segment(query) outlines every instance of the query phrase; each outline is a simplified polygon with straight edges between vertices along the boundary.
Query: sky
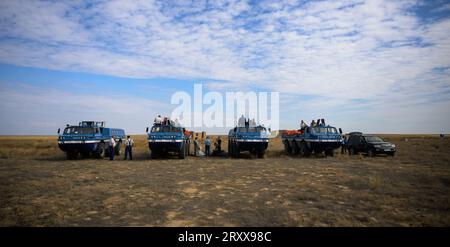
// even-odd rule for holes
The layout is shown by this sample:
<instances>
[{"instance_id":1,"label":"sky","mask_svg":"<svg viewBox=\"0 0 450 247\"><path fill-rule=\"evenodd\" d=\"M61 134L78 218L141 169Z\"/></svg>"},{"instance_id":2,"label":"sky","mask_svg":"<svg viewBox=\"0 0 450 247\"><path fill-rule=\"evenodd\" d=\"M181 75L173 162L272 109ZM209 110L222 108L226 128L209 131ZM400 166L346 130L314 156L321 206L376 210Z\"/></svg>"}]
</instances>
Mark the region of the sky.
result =
<instances>
[{"instance_id":1,"label":"sky","mask_svg":"<svg viewBox=\"0 0 450 247\"><path fill-rule=\"evenodd\" d=\"M450 1L369 0L329 1L139 1L42 1L16 0L0 2L0 135L43 135L56 134L56 129L85 120L105 120L108 126L124 128L129 134L143 134L157 113L169 115L176 105L170 104L171 95L178 91L192 92L195 83L201 83L205 91L232 92L237 91L280 92L280 129L296 129L302 120L325 118L329 124L342 128L345 132L358 131L373 133L450 133ZM210 129L223 133L227 130Z\"/></svg>"}]
</instances>

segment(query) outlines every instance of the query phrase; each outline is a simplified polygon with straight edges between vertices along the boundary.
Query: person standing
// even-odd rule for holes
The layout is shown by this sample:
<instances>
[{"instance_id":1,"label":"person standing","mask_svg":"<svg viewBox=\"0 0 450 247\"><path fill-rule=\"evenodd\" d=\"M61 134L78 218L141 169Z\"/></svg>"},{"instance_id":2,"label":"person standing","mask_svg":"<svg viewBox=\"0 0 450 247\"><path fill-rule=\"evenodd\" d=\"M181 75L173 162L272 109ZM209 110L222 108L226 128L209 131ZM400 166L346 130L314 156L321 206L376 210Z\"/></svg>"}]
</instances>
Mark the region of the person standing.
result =
<instances>
[{"instance_id":1,"label":"person standing","mask_svg":"<svg viewBox=\"0 0 450 247\"><path fill-rule=\"evenodd\" d=\"M305 129L306 129L307 125L303 120L301 120L300 127L302 130Z\"/></svg>"},{"instance_id":2,"label":"person standing","mask_svg":"<svg viewBox=\"0 0 450 247\"><path fill-rule=\"evenodd\" d=\"M206 157L210 156L210 151L211 141L208 135L205 140L205 156L208 156Z\"/></svg>"},{"instance_id":3,"label":"person standing","mask_svg":"<svg viewBox=\"0 0 450 247\"><path fill-rule=\"evenodd\" d=\"M126 147L125 145L125 155L124 160L127 160L128 154L130 158L131 161L132 159L132 148L134 144L134 140L129 136L127 136L127 139L125 143Z\"/></svg>"},{"instance_id":4,"label":"person standing","mask_svg":"<svg viewBox=\"0 0 450 247\"><path fill-rule=\"evenodd\" d=\"M194 144L194 156L198 156L199 152L199 144L198 139L199 138L195 137Z\"/></svg>"},{"instance_id":5,"label":"person standing","mask_svg":"<svg viewBox=\"0 0 450 247\"><path fill-rule=\"evenodd\" d=\"M244 127L245 125L245 120L246 122L244 115L241 115L241 116L238 121L238 127Z\"/></svg>"},{"instance_id":6,"label":"person standing","mask_svg":"<svg viewBox=\"0 0 450 247\"><path fill-rule=\"evenodd\" d=\"M341 154L343 154L347 153L347 136L345 135L342 136L341 150Z\"/></svg>"},{"instance_id":7,"label":"person standing","mask_svg":"<svg viewBox=\"0 0 450 247\"><path fill-rule=\"evenodd\" d=\"M114 148L116 144L114 137L115 136L112 136L109 143L109 150L110 160L114 160L115 151Z\"/></svg>"},{"instance_id":8,"label":"person standing","mask_svg":"<svg viewBox=\"0 0 450 247\"><path fill-rule=\"evenodd\" d=\"M161 117L161 115L159 115L155 118L154 123L159 125L162 124L162 120L163 121Z\"/></svg>"},{"instance_id":9,"label":"person standing","mask_svg":"<svg viewBox=\"0 0 450 247\"><path fill-rule=\"evenodd\" d=\"M222 139L221 141L220 135L217 140L217 147L219 154L221 151L221 145Z\"/></svg>"}]
</instances>

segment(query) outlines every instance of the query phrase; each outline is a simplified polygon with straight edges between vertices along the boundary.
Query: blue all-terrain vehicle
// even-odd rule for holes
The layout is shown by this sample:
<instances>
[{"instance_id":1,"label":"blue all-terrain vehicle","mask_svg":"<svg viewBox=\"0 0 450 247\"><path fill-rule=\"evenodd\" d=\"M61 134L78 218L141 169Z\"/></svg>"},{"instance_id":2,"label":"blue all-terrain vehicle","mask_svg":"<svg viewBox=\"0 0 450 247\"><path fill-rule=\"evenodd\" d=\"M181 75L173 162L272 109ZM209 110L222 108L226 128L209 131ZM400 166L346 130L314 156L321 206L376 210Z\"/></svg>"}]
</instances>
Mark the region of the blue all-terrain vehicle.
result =
<instances>
[{"instance_id":1,"label":"blue all-terrain vehicle","mask_svg":"<svg viewBox=\"0 0 450 247\"><path fill-rule=\"evenodd\" d=\"M97 158L101 158L109 155L108 145L112 136L116 140L115 153L116 155L120 155L120 151L122 142L125 138L125 132L123 129L109 128L105 128L105 122L87 121L83 121L79 123L79 125L67 126L61 135L60 129L58 129L58 145L60 149L66 153L67 159L76 159L80 154L83 158L87 158L92 155Z\"/></svg>"},{"instance_id":2,"label":"blue all-terrain vehicle","mask_svg":"<svg viewBox=\"0 0 450 247\"><path fill-rule=\"evenodd\" d=\"M191 136L189 132L184 128L176 124L172 121L170 121L166 124L154 124L149 133L149 127L146 131L149 137L147 138L152 159L168 155L169 153L173 153L177 154L180 159L183 159L190 154L190 150Z\"/></svg>"},{"instance_id":3,"label":"blue all-terrain vehicle","mask_svg":"<svg viewBox=\"0 0 450 247\"><path fill-rule=\"evenodd\" d=\"M238 158L241 151L248 151L253 154L255 154L260 158L264 158L265 151L268 147L268 139L269 135L265 127L261 126L251 127L248 126L244 127L236 127L230 130L228 136L228 153L230 157Z\"/></svg>"},{"instance_id":4,"label":"blue all-terrain vehicle","mask_svg":"<svg viewBox=\"0 0 450 247\"><path fill-rule=\"evenodd\" d=\"M309 127L299 130L292 130L284 131L281 137L284 147L285 152L289 154L298 154L303 157L309 156L313 153L318 155L324 152L326 156L333 156L333 151L341 146L342 139L336 128L328 125L321 125L319 126Z\"/></svg>"}]
</instances>

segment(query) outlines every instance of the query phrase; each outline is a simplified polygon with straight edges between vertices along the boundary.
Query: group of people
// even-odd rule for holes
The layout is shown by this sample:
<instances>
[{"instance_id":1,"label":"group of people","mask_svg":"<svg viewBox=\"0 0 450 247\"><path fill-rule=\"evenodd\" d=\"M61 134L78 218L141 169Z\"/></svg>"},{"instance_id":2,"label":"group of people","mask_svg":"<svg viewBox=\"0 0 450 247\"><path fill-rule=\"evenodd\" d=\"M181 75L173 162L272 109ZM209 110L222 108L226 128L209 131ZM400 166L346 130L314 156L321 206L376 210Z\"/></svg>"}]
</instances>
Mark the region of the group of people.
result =
<instances>
[{"instance_id":1,"label":"group of people","mask_svg":"<svg viewBox=\"0 0 450 247\"><path fill-rule=\"evenodd\" d=\"M125 142L125 155L124 160L127 160L129 156L130 160L132 160L132 149L134 145L134 140L129 136L127 136L127 138ZM113 135L109 141L108 146L109 156L110 160L114 160L115 152L115 148L118 143L115 140L114 136Z\"/></svg>"},{"instance_id":2,"label":"group of people","mask_svg":"<svg viewBox=\"0 0 450 247\"><path fill-rule=\"evenodd\" d=\"M310 125L310 127L313 127L326 126L325 121L324 119L317 119L317 121L313 120L312 121ZM309 126L303 121L305 120L301 120L300 127L301 130L303 130L307 128Z\"/></svg>"},{"instance_id":3,"label":"group of people","mask_svg":"<svg viewBox=\"0 0 450 247\"><path fill-rule=\"evenodd\" d=\"M238 127L256 127L256 122L254 118L253 119L245 118L242 114L238 121Z\"/></svg>"},{"instance_id":4,"label":"group of people","mask_svg":"<svg viewBox=\"0 0 450 247\"><path fill-rule=\"evenodd\" d=\"M168 117L161 117L161 115L157 115L157 117L155 117L154 122L157 125L167 125L174 124L175 126L179 126L179 122L178 119L175 119L175 121L173 121Z\"/></svg>"},{"instance_id":5,"label":"group of people","mask_svg":"<svg viewBox=\"0 0 450 247\"><path fill-rule=\"evenodd\" d=\"M211 156L221 156L219 155L223 153L223 151L221 147L222 141L219 135L216 140L214 143L214 149L212 155L211 152L211 146L212 142L210 137L208 135L205 139L204 144L205 151L204 154L206 157ZM197 137L196 137L194 141L194 156L201 156L202 154L200 147L201 146L199 141Z\"/></svg>"}]
</instances>

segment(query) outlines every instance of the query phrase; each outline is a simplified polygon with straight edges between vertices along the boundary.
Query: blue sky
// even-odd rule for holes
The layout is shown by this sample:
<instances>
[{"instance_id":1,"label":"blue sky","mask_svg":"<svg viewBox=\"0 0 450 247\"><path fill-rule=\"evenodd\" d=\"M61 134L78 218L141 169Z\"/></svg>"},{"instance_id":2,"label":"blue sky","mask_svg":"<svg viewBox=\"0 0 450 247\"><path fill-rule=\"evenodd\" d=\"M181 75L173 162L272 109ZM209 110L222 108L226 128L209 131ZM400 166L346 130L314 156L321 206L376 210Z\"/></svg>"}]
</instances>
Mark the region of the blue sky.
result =
<instances>
[{"instance_id":1,"label":"blue sky","mask_svg":"<svg viewBox=\"0 0 450 247\"><path fill-rule=\"evenodd\" d=\"M170 104L170 96L177 91L192 92L194 83L202 83L206 91L280 91L280 128L296 128L300 119L326 118L330 123L349 131L358 130L375 133L450 133L450 1L361 1L115 1L0 1L0 134L53 134L57 128L85 119L106 120L109 126L122 127L132 134L142 133L157 113L169 114L175 106Z\"/></svg>"}]
</instances>

